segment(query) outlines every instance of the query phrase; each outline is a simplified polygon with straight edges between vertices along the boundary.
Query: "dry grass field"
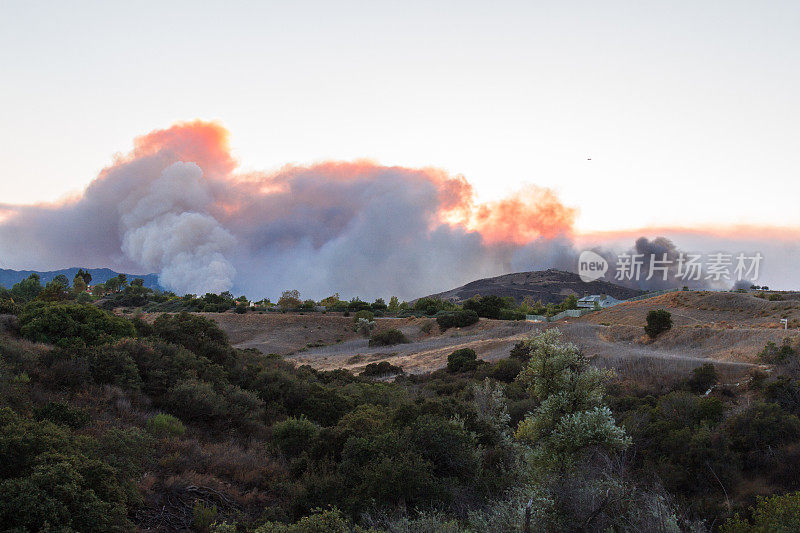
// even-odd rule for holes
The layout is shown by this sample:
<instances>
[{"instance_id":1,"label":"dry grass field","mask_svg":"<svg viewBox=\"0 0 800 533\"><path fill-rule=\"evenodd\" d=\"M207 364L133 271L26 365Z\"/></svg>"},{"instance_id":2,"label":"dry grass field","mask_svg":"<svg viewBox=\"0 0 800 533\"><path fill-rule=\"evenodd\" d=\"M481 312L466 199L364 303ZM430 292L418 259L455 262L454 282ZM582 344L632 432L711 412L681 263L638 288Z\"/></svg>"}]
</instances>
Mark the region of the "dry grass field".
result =
<instances>
[{"instance_id":1,"label":"dry grass field","mask_svg":"<svg viewBox=\"0 0 800 533\"><path fill-rule=\"evenodd\" d=\"M600 366L616 369L619 373L632 375L685 374L704 362L712 361L726 378L734 381L759 365L757 354L768 341L779 342L786 336L795 337L800 333L800 300L769 301L751 294L691 291L672 293L620 305L575 319L568 319L552 324L542 324L481 319L476 325L441 332L435 321L429 318L377 319L377 331L397 328L408 337L410 343L384 347L369 347L367 339L354 331L352 318L331 314L205 314L223 327L237 347L257 349L266 354L278 354L299 364L307 364L319 369L343 368L358 371L371 362L387 361L413 374L445 367L448 354L459 348L473 348L481 359L492 361L506 356L515 343L544 328L559 327L568 340L577 344ZM666 308L673 315L674 327L653 342L643 332L647 311ZM780 318L790 319L790 331L783 331Z\"/></svg>"}]
</instances>

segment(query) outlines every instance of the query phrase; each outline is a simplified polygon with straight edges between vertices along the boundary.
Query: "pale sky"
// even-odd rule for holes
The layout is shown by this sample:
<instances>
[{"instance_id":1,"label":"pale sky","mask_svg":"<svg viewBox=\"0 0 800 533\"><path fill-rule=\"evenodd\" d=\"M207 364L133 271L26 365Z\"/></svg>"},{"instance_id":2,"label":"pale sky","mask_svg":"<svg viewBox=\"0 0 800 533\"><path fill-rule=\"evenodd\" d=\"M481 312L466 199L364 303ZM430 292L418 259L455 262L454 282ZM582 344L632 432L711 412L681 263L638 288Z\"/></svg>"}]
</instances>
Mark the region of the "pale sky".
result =
<instances>
[{"instance_id":1,"label":"pale sky","mask_svg":"<svg viewBox=\"0 0 800 533\"><path fill-rule=\"evenodd\" d=\"M565 204L579 208L578 229L585 232L651 226L735 223L800 226L798 156L800 141L800 1L708 1L398 2L46 2L0 1L0 98L3 103L0 133L0 203L48 202L81 190L116 153L129 151L133 137L192 118L218 120L231 131L232 148L246 170L269 170L291 163L368 158L387 165L434 166L467 177L482 199L496 199L528 182L556 189Z\"/></svg>"}]
</instances>

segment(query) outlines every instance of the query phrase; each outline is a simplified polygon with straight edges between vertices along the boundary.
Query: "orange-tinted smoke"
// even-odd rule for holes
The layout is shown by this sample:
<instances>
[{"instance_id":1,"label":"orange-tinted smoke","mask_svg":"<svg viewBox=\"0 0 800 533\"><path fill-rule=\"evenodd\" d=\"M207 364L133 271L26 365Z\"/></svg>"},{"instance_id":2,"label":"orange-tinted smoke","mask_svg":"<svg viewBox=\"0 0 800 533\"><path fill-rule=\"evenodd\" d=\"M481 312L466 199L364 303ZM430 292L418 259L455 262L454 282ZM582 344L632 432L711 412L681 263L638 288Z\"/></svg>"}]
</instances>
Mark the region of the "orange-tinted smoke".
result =
<instances>
[{"instance_id":1,"label":"orange-tinted smoke","mask_svg":"<svg viewBox=\"0 0 800 533\"><path fill-rule=\"evenodd\" d=\"M571 235L577 211L561 203L552 190L533 186L529 186L513 196L497 201L477 205L467 226L479 232L487 243L505 243L523 245L541 238L548 238Z\"/></svg>"},{"instance_id":2,"label":"orange-tinted smoke","mask_svg":"<svg viewBox=\"0 0 800 533\"><path fill-rule=\"evenodd\" d=\"M228 131L218 123L197 120L190 122L178 123L168 128L154 131L135 139L133 151L124 156L119 156L115 165L141 157L160 156L177 161L189 161L197 163L211 181L236 181L216 203L217 213L225 218L239 211L242 206L252 203L254 199L285 190L285 186L296 174L311 170L330 181L378 179L382 171L391 171L392 167L384 167L370 160L360 160L351 162L331 161L305 166L288 166L270 174L252 173L248 175L236 175L237 161L231 156ZM454 176L440 169L432 168L415 169L399 168L410 181L424 180L434 184L438 193L438 221L479 233L487 244L507 244L522 245L540 238L549 238L571 234L577 210L563 205L552 190L531 186L508 198L492 202L476 204L472 185L461 175Z\"/></svg>"},{"instance_id":3,"label":"orange-tinted smoke","mask_svg":"<svg viewBox=\"0 0 800 533\"><path fill-rule=\"evenodd\" d=\"M177 123L165 129L155 130L134 140L134 148L128 155L117 158L115 165L135 159L150 156L162 156L178 161L194 162L200 166L206 175L215 178L222 178L231 174L237 168L237 161L231 156L229 141L229 131L216 122L196 120L194 121Z\"/></svg>"}]
</instances>

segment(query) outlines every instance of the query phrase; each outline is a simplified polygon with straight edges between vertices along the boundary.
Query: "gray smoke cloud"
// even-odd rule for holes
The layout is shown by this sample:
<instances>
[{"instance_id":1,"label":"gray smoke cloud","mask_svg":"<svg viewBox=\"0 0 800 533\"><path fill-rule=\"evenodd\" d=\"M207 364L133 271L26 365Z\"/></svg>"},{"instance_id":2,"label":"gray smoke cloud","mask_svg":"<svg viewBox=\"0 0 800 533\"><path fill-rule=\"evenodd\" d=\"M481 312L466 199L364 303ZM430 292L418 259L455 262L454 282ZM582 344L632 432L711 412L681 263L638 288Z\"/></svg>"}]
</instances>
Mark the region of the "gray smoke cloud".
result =
<instances>
[{"instance_id":1,"label":"gray smoke cloud","mask_svg":"<svg viewBox=\"0 0 800 533\"><path fill-rule=\"evenodd\" d=\"M446 290L476 279L510 272L553 268L576 271L578 252L571 236L575 211L564 206L547 190L532 188L516 197L492 204L475 204L471 186L462 178L434 170L386 167L366 162L317 164L305 167L291 166L270 174L239 174L227 147L225 130L215 124L196 122L160 130L136 139L132 153L120 156L94 180L80 196L59 204L26 206L0 205L0 259L5 267L47 269L75 266L105 266L127 272L156 271L163 286L179 293L199 293L229 290L255 298L277 296L284 289L299 289L304 297L320 298L337 291L344 297L383 298L393 295L408 299ZM675 257L681 251L669 240L640 238L631 251ZM638 288L660 288L663 283L656 279L625 283ZM606 245L596 249L614 265L617 247Z\"/></svg>"},{"instance_id":2,"label":"gray smoke cloud","mask_svg":"<svg viewBox=\"0 0 800 533\"><path fill-rule=\"evenodd\" d=\"M199 166L193 163L176 162L169 166L145 188L134 189L119 205L122 236L121 249L125 256L149 271L160 272L160 284L184 292L222 292L232 288L236 271L226 256L234 247L236 240L216 219L207 213L213 199L203 178L203 173Z\"/></svg>"}]
</instances>

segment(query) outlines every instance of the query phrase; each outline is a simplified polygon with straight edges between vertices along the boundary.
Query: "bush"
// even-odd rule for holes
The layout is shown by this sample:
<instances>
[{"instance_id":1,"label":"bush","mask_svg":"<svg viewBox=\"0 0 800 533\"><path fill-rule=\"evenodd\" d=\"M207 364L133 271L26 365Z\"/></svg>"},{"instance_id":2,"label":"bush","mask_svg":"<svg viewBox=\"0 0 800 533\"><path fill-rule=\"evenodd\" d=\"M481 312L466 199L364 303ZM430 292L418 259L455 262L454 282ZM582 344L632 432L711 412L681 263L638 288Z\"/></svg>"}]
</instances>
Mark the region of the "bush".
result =
<instances>
[{"instance_id":1,"label":"bush","mask_svg":"<svg viewBox=\"0 0 800 533\"><path fill-rule=\"evenodd\" d=\"M523 366L521 360L508 358L499 360L493 364L489 373L489 377L505 383L511 383L521 371Z\"/></svg>"},{"instance_id":2,"label":"bush","mask_svg":"<svg viewBox=\"0 0 800 533\"><path fill-rule=\"evenodd\" d=\"M792 347L788 338L783 340L780 346L777 346L774 342L769 341L759 354L759 358L765 363L770 364L779 364L784 362L796 355L796 350Z\"/></svg>"},{"instance_id":3,"label":"bush","mask_svg":"<svg viewBox=\"0 0 800 533\"><path fill-rule=\"evenodd\" d=\"M355 313L353 317L353 323L357 323L359 319L364 319L370 322L374 320L374 315L371 311L365 310L360 310Z\"/></svg>"},{"instance_id":4,"label":"bush","mask_svg":"<svg viewBox=\"0 0 800 533\"><path fill-rule=\"evenodd\" d=\"M46 405L34 409L34 416L38 421L47 420L59 425L66 426L75 429L79 429L83 428L90 422L91 418L87 412L81 409L73 408L65 404L58 402L50 402Z\"/></svg>"},{"instance_id":5,"label":"bush","mask_svg":"<svg viewBox=\"0 0 800 533\"><path fill-rule=\"evenodd\" d=\"M660 334L670 329L673 325L670 313L662 308L658 310L653 310L648 313L646 319L647 324L644 329L646 334L653 339L657 337Z\"/></svg>"},{"instance_id":6,"label":"bush","mask_svg":"<svg viewBox=\"0 0 800 533\"><path fill-rule=\"evenodd\" d=\"M389 375L401 374L405 373L401 367L393 365L386 361L382 361L378 363L371 363L367 365L360 374L361 376L370 377L381 377Z\"/></svg>"},{"instance_id":7,"label":"bush","mask_svg":"<svg viewBox=\"0 0 800 533\"><path fill-rule=\"evenodd\" d=\"M274 424L272 431L272 437L277 446L284 455L291 458L299 456L303 452L310 449L312 445L319 435L321 427L308 419L304 415L297 418L291 417L281 422Z\"/></svg>"},{"instance_id":8,"label":"bush","mask_svg":"<svg viewBox=\"0 0 800 533\"><path fill-rule=\"evenodd\" d=\"M689 388L692 392L699 393L705 392L718 382L718 378L716 370L712 363L706 363L692 370L693 374L688 381Z\"/></svg>"},{"instance_id":9,"label":"bush","mask_svg":"<svg viewBox=\"0 0 800 533\"><path fill-rule=\"evenodd\" d=\"M255 533L361 533L366 531L359 527L353 528L350 523L338 509L323 510L316 507L311 515L304 517L294 524L285 524L278 522L267 522L255 530Z\"/></svg>"},{"instance_id":10,"label":"bush","mask_svg":"<svg viewBox=\"0 0 800 533\"><path fill-rule=\"evenodd\" d=\"M415 301L413 307L414 311L420 312L426 315L431 316L435 315L439 312L453 309L456 306L452 303L438 298L428 297L424 297Z\"/></svg>"},{"instance_id":11,"label":"bush","mask_svg":"<svg viewBox=\"0 0 800 533\"><path fill-rule=\"evenodd\" d=\"M775 495L767 497L759 497L756 507L751 509L752 517L749 521L740 517L738 513L727 521L721 529L722 533L750 533L785 532L800 531L800 492L794 492L783 495Z\"/></svg>"},{"instance_id":12,"label":"bush","mask_svg":"<svg viewBox=\"0 0 800 533\"><path fill-rule=\"evenodd\" d=\"M785 411L778 404L758 402L739 414L733 416L726 422L726 430L729 436L732 449L747 456L749 465L753 467L758 466L758 462L762 455L770 453L770 449L792 442L800 438L800 419L796 416Z\"/></svg>"},{"instance_id":13,"label":"bush","mask_svg":"<svg viewBox=\"0 0 800 533\"><path fill-rule=\"evenodd\" d=\"M114 316L91 305L69 304L57 304L37 302L27 305L20 315L20 331L23 336L31 341L53 344L59 344L65 342L81 342L87 346L93 346L135 334L132 324L127 320Z\"/></svg>"},{"instance_id":14,"label":"bush","mask_svg":"<svg viewBox=\"0 0 800 533\"><path fill-rule=\"evenodd\" d=\"M354 330L362 335L369 336L370 332L376 327L376 323L365 318L356 318L355 323Z\"/></svg>"},{"instance_id":15,"label":"bush","mask_svg":"<svg viewBox=\"0 0 800 533\"><path fill-rule=\"evenodd\" d=\"M227 335L213 320L184 312L174 315L162 314L153 322L153 332L158 336L168 342L182 346L196 354L223 366L229 366L235 359L235 351L230 346Z\"/></svg>"},{"instance_id":16,"label":"bush","mask_svg":"<svg viewBox=\"0 0 800 533\"><path fill-rule=\"evenodd\" d=\"M76 299L76 303L86 305L84 304L89 304L93 301L91 295L85 292L81 292L77 297Z\"/></svg>"},{"instance_id":17,"label":"bush","mask_svg":"<svg viewBox=\"0 0 800 533\"><path fill-rule=\"evenodd\" d=\"M395 329L391 329L386 331L377 333L372 336L369 341L369 347L380 346L386 346L410 342L404 334L399 330Z\"/></svg>"},{"instance_id":18,"label":"bush","mask_svg":"<svg viewBox=\"0 0 800 533\"><path fill-rule=\"evenodd\" d=\"M527 342L523 341L519 341L514 345L509 354L510 358L518 360L525 364L530 358L530 347Z\"/></svg>"},{"instance_id":19,"label":"bush","mask_svg":"<svg viewBox=\"0 0 800 533\"><path fill-rule=\"evenodd\" d=\"M0 299L0 314L9 314L18 315L21 311L21 306L9 299Z\"/></svg>"},{"instance_id":20,"label":"bush","mask_svg":"<svg viewBox=\"0 0 800 533\"><path fill-rule=\"evenodd\" d=\"M90 367L94 381L99 384L112 384L129 390L139 390L141 386L141 379L135 361L126 353L118 351L114 345L104 345L93 350L89 357Z\"/></svg>"},{"instance_id":21,"label":"bush","mask_svg":"<svg viewBox=\"0 0 800 533\"><path fill-rule=\"evenodd\" d=\"M526 319L526 314L520 311L515 310L511 309L500 309L499 319L504 320L517 320L517 321Z\"/></svg>"},{"instance_id":22,"label":"bush","mask_svg":"<svg viewBox=\"0 0 800 533\"><path fill-rule=\"evenodd\" d=\"M471 310L459 309L455 311L443 312L438 313L436 319L438 324L442 331L452 327L463 327L471 325L478 322L479 318L476 312Z\"/></svg>"},{"instance_id":23,"label":"bush","mask_svg":"<svg viewBox=\"0 0 800 533\"><path fill-rule=\"evenodd\" d=\"M186 431L184 424L178 419L170 414L160 413L151 417L147 421L147 430L154 435L159 436L183 436Z\"/></svg>"},{"instance_id":24,"label":"bush","mask_svg":"<svg viewBox=\"0 0 800 533\"><path fill-rule=\"evenodd\" d=\"M474 350L467 348L462 348L451 353L448 357L447 370L452 373L475 370L477 364L477 356Z\"/></svg>"},{"instance_id":25,"label":"bush","mask_svg":"<svg viewBox=\"0 0 800 533\"><path fill-rule=\"evenodd\" d=\"M224 418L228 412L228 407L224 398L216 392L211 384L193 379L178 382L169 394L166 404L173 412L183 419L210 422L214 420Z\"/></svg>"},{"instance_id":26,"label":"bush","mask_svg":"<svg viewBox=\"0 0 800 533\"><path fill-rule=\"evenodd\" d=\"M489 295L485 296L476 296L464 302L464 309L475 311L479 317L495 319L500 319L502 310L509 307L509 302L498 296L494 295Z\"/></svg>"},{"instance_id":27,"label":"bush","mask_svg":"<svg viewBox=\"0 0 800 533\"><path fill-rule=\"evenodd\" d=\"M0 523L4 531L126 531L135 529L126 517L128 504L132 504L136 488L117 471L103 460L86 454L96 446L97 442L87 437L76 438L67 428L57 426L49 422L39 422L23 418L10 409L4 407L0 412L0 448L3 452L3 460L0 464Z\"/></svg>"}]
</instances>

